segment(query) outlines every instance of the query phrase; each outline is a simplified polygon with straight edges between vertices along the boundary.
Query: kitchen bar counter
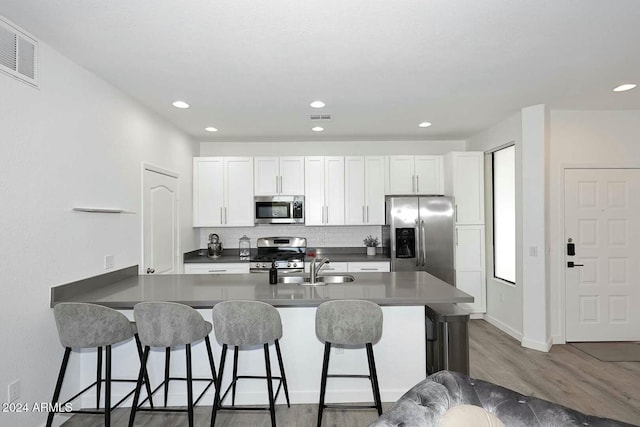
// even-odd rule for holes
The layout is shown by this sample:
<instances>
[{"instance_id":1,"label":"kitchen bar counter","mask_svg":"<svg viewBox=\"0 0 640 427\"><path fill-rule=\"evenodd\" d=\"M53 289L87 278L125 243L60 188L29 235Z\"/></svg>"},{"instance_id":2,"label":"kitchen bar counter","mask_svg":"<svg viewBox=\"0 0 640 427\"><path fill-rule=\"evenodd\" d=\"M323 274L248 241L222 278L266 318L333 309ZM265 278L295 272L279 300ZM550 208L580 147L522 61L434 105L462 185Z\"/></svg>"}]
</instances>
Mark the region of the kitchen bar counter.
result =
<instances>
[{"instance_id":1,"label":"kitchen bar counter","mask_svg":"<svg viewBox=\"0 0 640 427\"><path fill-rule=\"evenodd\" d=\"M197 308L207 321L211 321L211 307L221 301L235 299L259 300L276 306L282 318L284 335L281 340L282 352L287 371L291 403L317 403L324 345L315 335L315 319L316 307L325 300L346 299L366 299L382 305L384 320L382 338L374 346L378 376L383 402L396 401L405 391L425 376L426 366L426 333L425 304L434 303L473 302L473 297L424 272L354 273L355 282L320 286L305 286L294 284L268 285L268 274L261 273L220 275L138 275L138 265L51 288L51 307L60 302L89 302L116 308L133 320L133 306L140 301L169 301L180 302ZM358 379L345 379L335 383L327 393L327 401L344 403L370 401L371 391L368 383ZM118 365L124 376L136 377L140 364L134 342L130 341L119 347ZM360 372L366 364L366 353L359 348L342 347L336 357L345 372ZM251 382L237 391L236 404L262 405L263 383ZM247 351L242 353L243 365L248 368L247 375L264 375L264 361L259 351ZM81 382L91 382L95 377L95 353L81 354ZM148 364L152 383L157 385L162 379L164 357L159 353ZM204 343L194 345L194 372L208 372L208 361L204 354ZM183 405L186 398L183 391L175 391L169 395L169 406ZM218 361L222 346L212 338L213 354ZM123 384L121 389L114 389L114 396L120 400L128 391ZM83 402L86 407L95 403L95 396L88 395ZM203 399L207 402L213 402L213 391L209 390ZM284 398L281 394L277 403L282 404ZM223 389L227 388L228 378L223 385Z\"/></svg>"},{"instance_id":2,"label":"kitchen bar counter","mask_svg":"<svg viewBox=\"0 0 640 427\"><path fill-rule=\"evenodd\" d=\"M214 274L200 275L136 275L119 279L111 283L105 280L98 285L83 286L78 282L64 286L74 286L74 292L59 292L63 289L52 288L52 306L59 302L87 302L99 304L118 309L132 309L135 304L142 301L168 301L179 302L197 308L210 308L218 302L231 299L242 299L262 301L278 307L312 307L331 299L366 299L383 306L414 306L432 303L461 303L472 302L474 298L425 272L394 272L390 273L352 273L356 281L349 283L308 286L295 284L268 285L268 275L259 273L218 275Z\"/></svg>"}]
</instances>

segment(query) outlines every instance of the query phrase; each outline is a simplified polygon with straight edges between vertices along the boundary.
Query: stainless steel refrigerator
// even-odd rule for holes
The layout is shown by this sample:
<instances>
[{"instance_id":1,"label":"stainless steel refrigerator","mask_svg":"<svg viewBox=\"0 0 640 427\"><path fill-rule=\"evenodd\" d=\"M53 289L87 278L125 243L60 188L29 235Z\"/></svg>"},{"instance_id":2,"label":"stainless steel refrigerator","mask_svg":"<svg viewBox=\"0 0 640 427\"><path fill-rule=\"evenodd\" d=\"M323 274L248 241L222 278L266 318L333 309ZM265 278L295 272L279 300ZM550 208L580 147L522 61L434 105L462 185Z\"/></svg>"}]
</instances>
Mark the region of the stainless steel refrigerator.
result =
<instances>
[{"instance_id":1,"label":"stainless steel refrigerator","mask_svg":"<svg viewBox=\"0 0 640 427\"><path fill-rule=\"evenodd\" d=\"M386 196L386 225L383 230L383 237L384 243L389 249L392 271L425 271L450 284L455 286L454 255L454 204L452 198L437 196Z\"/></svg>"}]
</instances>

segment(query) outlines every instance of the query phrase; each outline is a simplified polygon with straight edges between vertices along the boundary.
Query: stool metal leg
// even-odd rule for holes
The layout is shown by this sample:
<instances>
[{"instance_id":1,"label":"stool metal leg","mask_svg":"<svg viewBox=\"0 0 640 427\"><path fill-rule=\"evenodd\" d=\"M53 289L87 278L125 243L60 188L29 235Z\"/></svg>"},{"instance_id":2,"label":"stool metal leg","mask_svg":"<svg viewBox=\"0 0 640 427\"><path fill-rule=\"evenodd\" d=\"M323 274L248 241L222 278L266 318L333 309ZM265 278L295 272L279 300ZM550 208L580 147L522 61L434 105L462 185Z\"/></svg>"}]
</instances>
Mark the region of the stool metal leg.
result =
<instances>
[{"instance_id":1,"label":"stool metal leg","mask_svg":"<svg viewBox=\"0 0 640 427\"><path fill-rule=\"evenodd\" d=\"M191 345L186 343L186 359L187 381L187 397L188 423L189 427L193 427L194 419L193 397L192 376L191 351Z\"/></svg>"},{"instance_id":2,"label":"stool metal leg","mask_svg":"<svg viewBox=\"0 0 640 427\"><path fill-rule=\"evenodd\" d=\"M234 346L234 358L233 363L232 384L232 406L235 406L236 384L237 382L237 376L238 354L238 350L239 350L238 346Z\"/></svg>"},{"instance_id":3,"label":"stool metal leg","mask_svg":"<svg viewBox=\"0 0 640 427\"><path fill-rule=\"evenodd\" d=\"M223 344L220 362L218 375L217 380L214 400L212 412L211 423L211 427L214 427L216 418L217 412L221 404L220 399L220 392L225 362L227 350L227 344Z\"/></svg>"},{"instance_id":4,"label":"stool metal leg","mask_svg":"<svg viewBox=\"0 0 640 427\"><path fill-rule=\"evenodd\" d=\"M102 381L102 347L97 347L97 353L96 358L97 356L96 381L96 409L99 409L100 405L100 401Z\"/></svg>"},{"instance_id":5,"label":"stool metal leg","mask_svg":"<svg viewBox=\"0 0 640 427\"><path fill-rule=\"evenodd\" d=\"M111 403L111 345L106 345L106 358L105 381L105 402L104 407L105 415L105 427L110 427Z\"/></svg>"},{"instance_id":6,"label":"stool metal leg","mask_svg":"<svg viewBox=\"0 0 640 427\"><path fill-rule=\"evenodd\" d=\"M210 341L209 336L205 336L205 342L208 356L212 375L212 380L213 378L214 384L217 380L217 377L213 355Z\"/></svg>"},{"instance_id":7,"label":"stool metal leg","mask_svg":"<svg viewBox=\"0 0 640 427\"><path fill-rule=\"evenodd\" d=\"M144 370L144 379L148 398L150 407L152 408L154 407L153 402L150 381L148 376L148 372L145 365ZM134 336L139 357L141 364L142 368L142 363L143 351L141 343L138 334L135 334Z\"/></svg>"},{"instance_id":8,"label":"stool metal leg","mask_svg":"<svg viewBox=\"0 0 640 427\"><path fill-rule=\"evenodd\" d=\"M72 350L70 347L66 347L58 377L54 391L52 399L52 407L58 402L63 381L70 355ZM51 427L53 419L55 414L53 411L49 411L48 418L47 417L46 427Z\"/></svg>"},{"instance_id":9,"label":"stool metal leg","mask_svg":"<svg viewBox=\"0 0 640 427\"><path fill-rule=\"evenodd\" d=\"M370 376L372 384L374 399L378 415L382 415L382 409L380 393L374 356L371 342L366 344L367 356Z\"/></svg>"},{"instance_id":10,"label":"stool metal leg","mask_svg":"<svg viewBox=\"0 0 640 427\"><path fill-rule=\"evenodd\" d=\"M284 368L283 361L279 344L279 342L276 338L275 342L275 346L277 354L280 371L284 390L287 404L288 407L290 407L290 403L287 382Z\"/></svg>"},{"instance_id":11,"label":"stool metal leg","mask_svg":"<svg viewBox=\"0 0 640 427\"><path fill-rule=\"evenodd\" d=\"M142 358L140 371L138 378L130 415L128 427L133 427L134 422L141 391L142 386L142 382L144 379L144 375L146 371L146 365L148 358L150 350L150 346L145 346Z\"/></svg>"},{"instance_id":12,"label":"stool metal leg","mask_svg":"<svg viewBox=\"0 0 640 427\"><path fill-rule=\"evenodd\" d=\"M269 402L269 408L271 420L272 427L276 427L275 408L273 390L272 377L270 359L269 350L269 346L265 342L264 347L265 363L267 378L267 383Z\"/></svg>"},{"instance_id":13,"label":"stool metal leg","mask_svg":"<svg viewBox=\"0 0 640 427\"><path fill-rule=\"evenodd\" d=\"M330 342L325 342L325 345L323 363L321 381L320 396L318 412L318 416L317 427L320 427L322 423L322 417L325 404L324 405L326 386L328 369L331 344Z\"/></svg>"},{"instance_id":14,"label":"stool metal leg","mask_svg":"<svg viewBox=\"0 0 640 427\"><path fill-rule=\"evenodd\" d=\"M165 350L165 364L164 387L164 407L167 407L168 397L169 382L170 372L170 361L171 349L172 348L168 347Z\"/></svg>"}]
</instances>

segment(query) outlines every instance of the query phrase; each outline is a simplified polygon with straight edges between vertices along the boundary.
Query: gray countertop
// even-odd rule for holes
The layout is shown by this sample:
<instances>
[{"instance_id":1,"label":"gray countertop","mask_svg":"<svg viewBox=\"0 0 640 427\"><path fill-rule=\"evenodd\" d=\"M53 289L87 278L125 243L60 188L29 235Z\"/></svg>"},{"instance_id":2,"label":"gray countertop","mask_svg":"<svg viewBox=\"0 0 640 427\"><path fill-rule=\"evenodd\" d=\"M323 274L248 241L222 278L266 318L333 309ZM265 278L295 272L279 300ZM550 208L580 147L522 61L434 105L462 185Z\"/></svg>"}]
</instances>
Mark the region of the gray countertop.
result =
<instances>
[{"instance_id":1,"label":"gray countertop","mask_svg":"<svg viewBox=\"0 0 640 427\"><path fill-rule=\"evenodd\" d=\"M380 252L372 256L367 256L365 248L317 248L317 255L320 257L326 257L335 262L390 262L389 256L381 252L382 248L378 248ZM214 259L207 256L207 249L201 249L190 252L185 253L183 259L184 263L247 263L247 261L239 259L238 249L232 248L224 250L222 256ZM307 257L304 261L309 262L313 258Z\"/></svg>"},{"instance_id":2,"label":"gray countertop","mask_svg":"<svg viewBox=\"0 0 640 427\"><path fill-rule=\"evenodd\" d=\"M110 284L107 275L52 288L52 306L59 302L89 302L120 309L132 309L135 304L142 301L166 301L179 302L197 308L209 308L221 301L235 299L257 300L281 307L293 307L316 306L325 301L336 299L366 299L382 305L425 305L429 303L464 303L473 302L473 297L425 272L394 272L390 273L354 273L355 281L351 283L308 286L293 284L268 285L268 275L263 273L220 275L213 274L201 275L135 275L123 278L118 277ZM138 267L130 267L132 272Z\"/></svg>"}]
</instances>

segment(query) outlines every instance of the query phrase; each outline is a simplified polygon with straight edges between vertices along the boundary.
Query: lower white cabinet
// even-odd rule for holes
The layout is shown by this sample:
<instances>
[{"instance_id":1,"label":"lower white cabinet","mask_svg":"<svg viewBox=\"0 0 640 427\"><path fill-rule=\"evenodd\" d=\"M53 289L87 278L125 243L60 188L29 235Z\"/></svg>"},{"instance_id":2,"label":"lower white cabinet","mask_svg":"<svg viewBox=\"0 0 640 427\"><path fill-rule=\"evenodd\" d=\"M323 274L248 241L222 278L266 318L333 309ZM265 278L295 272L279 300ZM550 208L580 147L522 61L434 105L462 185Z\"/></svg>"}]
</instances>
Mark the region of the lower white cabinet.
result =
<instances>
[{"instance_id":1,"label":"lower white cabinet","mask_svg":"<svg viewBox=\"0 0 640 427\"><path fill-rule=\"evenodd\" d=\"M184 274L240 274L249 273L249 263L184 263Z\"/></svg>"},{"instance_id":2,"label":"lower white cabinet","mask_svg":"<svg viewBox=\"0 0 640 427\"><path fill-rule=\"evenodd\" d=\"M485 244L484 225L456 226L455 264L456 276L456 287L461 290L473 296L475 300L475 303L459 304L468 310L472 313L482 313L486 312L486 295L485 262L484 250Z\"/></svg>"},{"instance_id":3,"label":"lower white cabinet","mask_svg":"<svg viewBox=\"0 0 640 427\"><path fill-rule=\"evenodd\" d=\"M348 272L390 272L390 262L348 262Z\"/></svg>"}]
</instances>

